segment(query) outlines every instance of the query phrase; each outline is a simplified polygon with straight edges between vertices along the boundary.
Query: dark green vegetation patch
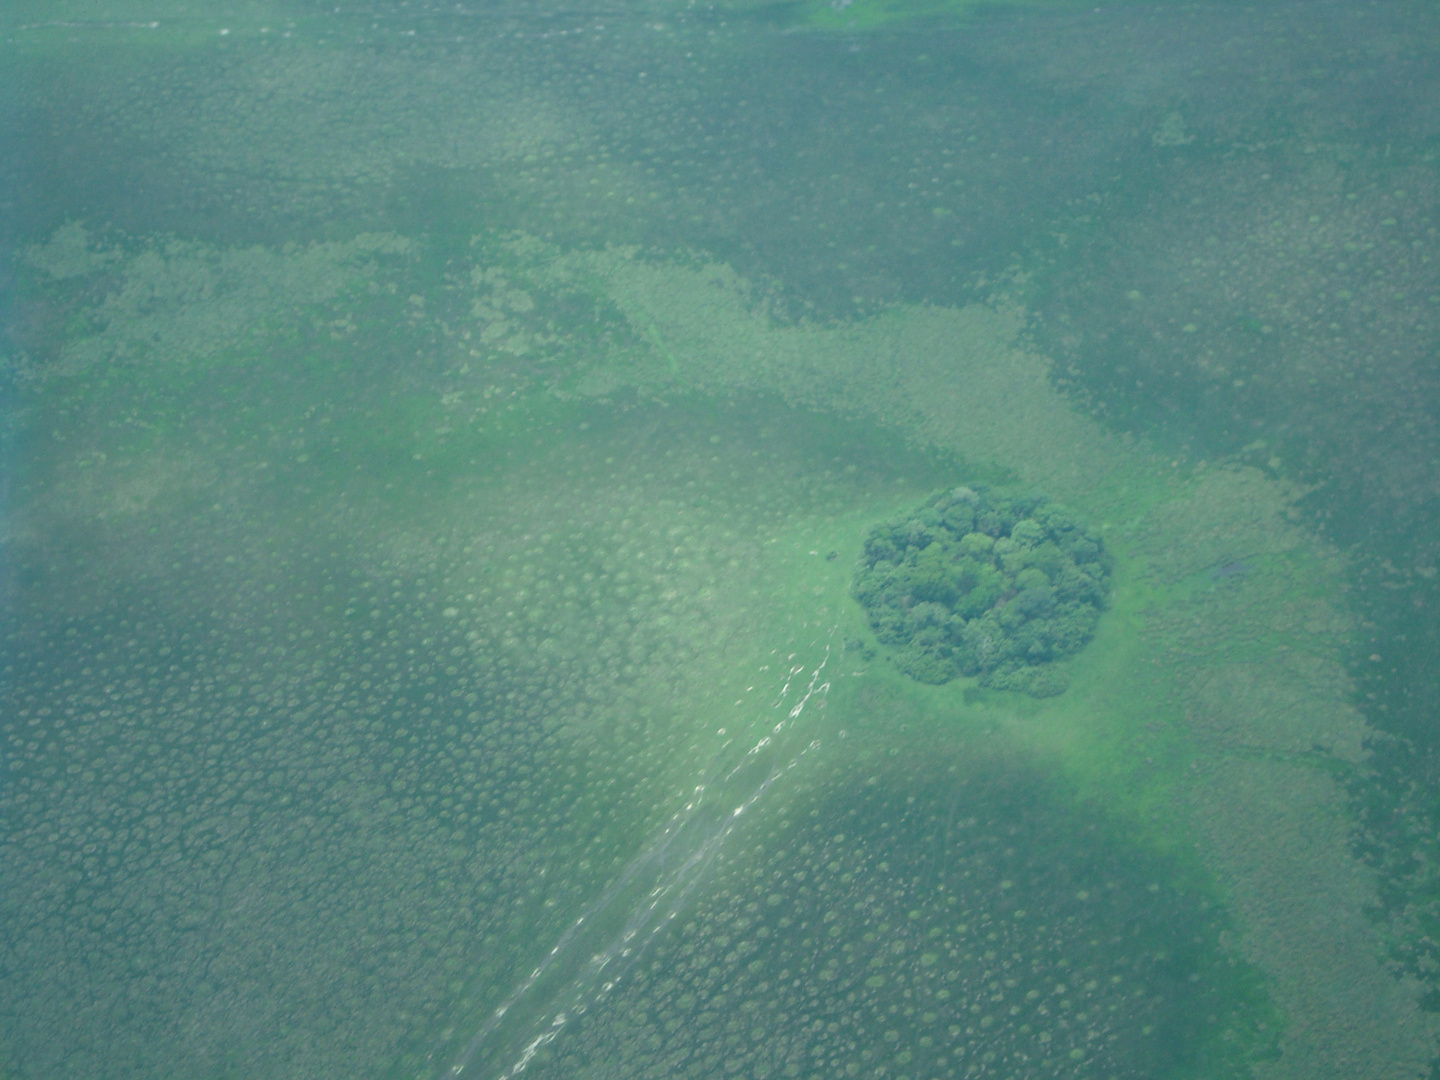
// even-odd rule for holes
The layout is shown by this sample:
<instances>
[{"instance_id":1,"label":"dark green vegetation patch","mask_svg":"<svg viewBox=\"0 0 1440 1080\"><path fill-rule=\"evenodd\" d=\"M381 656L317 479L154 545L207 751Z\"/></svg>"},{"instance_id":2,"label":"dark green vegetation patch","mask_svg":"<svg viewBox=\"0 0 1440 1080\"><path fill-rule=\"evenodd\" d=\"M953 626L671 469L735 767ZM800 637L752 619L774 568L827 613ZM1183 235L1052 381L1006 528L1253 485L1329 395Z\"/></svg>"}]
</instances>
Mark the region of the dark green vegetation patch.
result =
<instances>
[{"instance_id":1,"label":"dark green vegetation patch","mask_svg":"<svg viewBox=\"0 0 1440 1080\"><path fill-rule=\"evenodd\" d=\"M1049 663L1077 652L1092 636L1105 603L1111 562L1098 535L1044 496L999 497L978 484L939 494L909 515L878 525L868 537L853 588L881 642L892 647L897 666L919 681L938 685L959 676L979 676L980 685L1047 696L1063 692L1068 680Z\"/></svg>"}]
</instances>

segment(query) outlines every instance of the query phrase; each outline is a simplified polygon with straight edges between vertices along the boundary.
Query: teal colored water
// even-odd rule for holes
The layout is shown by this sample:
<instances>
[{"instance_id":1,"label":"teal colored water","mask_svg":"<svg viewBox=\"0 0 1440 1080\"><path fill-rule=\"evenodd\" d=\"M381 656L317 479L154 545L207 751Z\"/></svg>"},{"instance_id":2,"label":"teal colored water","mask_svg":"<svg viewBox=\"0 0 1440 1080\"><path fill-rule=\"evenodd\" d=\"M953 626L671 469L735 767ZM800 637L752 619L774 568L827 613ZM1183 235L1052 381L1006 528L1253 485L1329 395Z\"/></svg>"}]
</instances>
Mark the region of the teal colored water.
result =
<instances>
[{"instance_id":1,"label":"teal colored water","mask_svg":"<svg viewBox=\"0 0 1440 1080\"><path fill-rule=\"evenodd\" d=\"M0 19L0 1078L553 1078L557 1080L1426 1078L1440 1068L1439 685L1440 438L1436 14L1424 4L849 0L577 3L14 0Z\"/></svg>"}]
</instances>

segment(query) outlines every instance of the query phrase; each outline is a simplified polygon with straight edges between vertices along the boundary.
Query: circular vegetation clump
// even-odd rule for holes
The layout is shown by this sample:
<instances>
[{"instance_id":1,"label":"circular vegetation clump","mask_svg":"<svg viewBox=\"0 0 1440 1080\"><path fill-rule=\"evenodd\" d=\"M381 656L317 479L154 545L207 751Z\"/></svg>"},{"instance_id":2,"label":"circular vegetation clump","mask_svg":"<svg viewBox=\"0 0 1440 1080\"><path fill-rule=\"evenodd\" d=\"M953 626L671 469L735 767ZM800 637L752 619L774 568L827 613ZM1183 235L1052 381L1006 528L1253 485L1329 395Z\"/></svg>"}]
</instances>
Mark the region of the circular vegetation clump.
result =
<instances>
[{"instance_id":1,"label":"circular vegetation clump","mask_svg":"<svg viewBox=\"0 0 1440 1080\"><path fill-rule=\"evenodd\" d=\"M938 685L959 676L978 677L981 685L1049 697L1064 691L1068 680L1050 662L1073 654L1091 639L1106 600L1111 561L1099 536L1045 496L1001 497L978 485L941 493L908 515L877 526L869 535L854 583L854 594L866 610L879 641L892 648L898 667L919 681Z\"/></svg>"}]
</instances>

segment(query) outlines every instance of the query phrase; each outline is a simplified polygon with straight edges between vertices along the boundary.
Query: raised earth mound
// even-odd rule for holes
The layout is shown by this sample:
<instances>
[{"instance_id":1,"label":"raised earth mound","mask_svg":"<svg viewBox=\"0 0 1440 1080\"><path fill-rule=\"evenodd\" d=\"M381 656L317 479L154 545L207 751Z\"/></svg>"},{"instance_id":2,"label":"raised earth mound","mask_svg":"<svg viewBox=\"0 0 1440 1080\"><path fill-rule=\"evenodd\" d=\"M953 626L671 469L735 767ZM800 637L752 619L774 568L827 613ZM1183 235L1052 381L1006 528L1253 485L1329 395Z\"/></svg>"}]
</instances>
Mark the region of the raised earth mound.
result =
<instances>
[{"instance_id":1,"label":"raised earth mound","mask_svg":"<svg viewBox=\"0 0 1440 1080\"><path fill-rule=\"evenodd\" d=\"M853 593L865 608L879 641L891 648L898 667L922 683L941 684L959 676L977 677L981 685L1045 697L1063 692L1069 681L1051 662L1073 654L1091 639L1106 600L1111 561L1099 536L1044 496L1001 497L978 485L941 493L908 515L878 525L867 538Z\"/></svg>"}]
</instances>

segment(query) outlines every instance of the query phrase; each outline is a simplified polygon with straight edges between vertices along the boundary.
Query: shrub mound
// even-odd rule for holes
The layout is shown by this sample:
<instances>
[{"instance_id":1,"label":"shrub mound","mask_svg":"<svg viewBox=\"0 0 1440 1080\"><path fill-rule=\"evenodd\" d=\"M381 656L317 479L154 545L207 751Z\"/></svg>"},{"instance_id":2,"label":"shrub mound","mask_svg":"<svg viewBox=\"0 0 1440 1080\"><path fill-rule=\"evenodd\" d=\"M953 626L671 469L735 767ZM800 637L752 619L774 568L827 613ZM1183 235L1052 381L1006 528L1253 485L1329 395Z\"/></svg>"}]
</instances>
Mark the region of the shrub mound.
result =
<instances>
[{"instance_id":1,"label":"shrub mound","mask_svg":"<svg viewBox=\"0 0 1440 1080\"><path fill-rule=\"evenodd\" d=\"M941 493L908 515L877 526L867 538L853 593L865 608L878 639L891 648L898 667L922 683L941 684L959 676L977 676L981 685L1044 697L1061 693L1069 682L1050 662L1073 654L1091 639L1106 599L1111 562L1099 536L1045 496L1001 497L978 485Z\"/></svg>"}]
</instances>

